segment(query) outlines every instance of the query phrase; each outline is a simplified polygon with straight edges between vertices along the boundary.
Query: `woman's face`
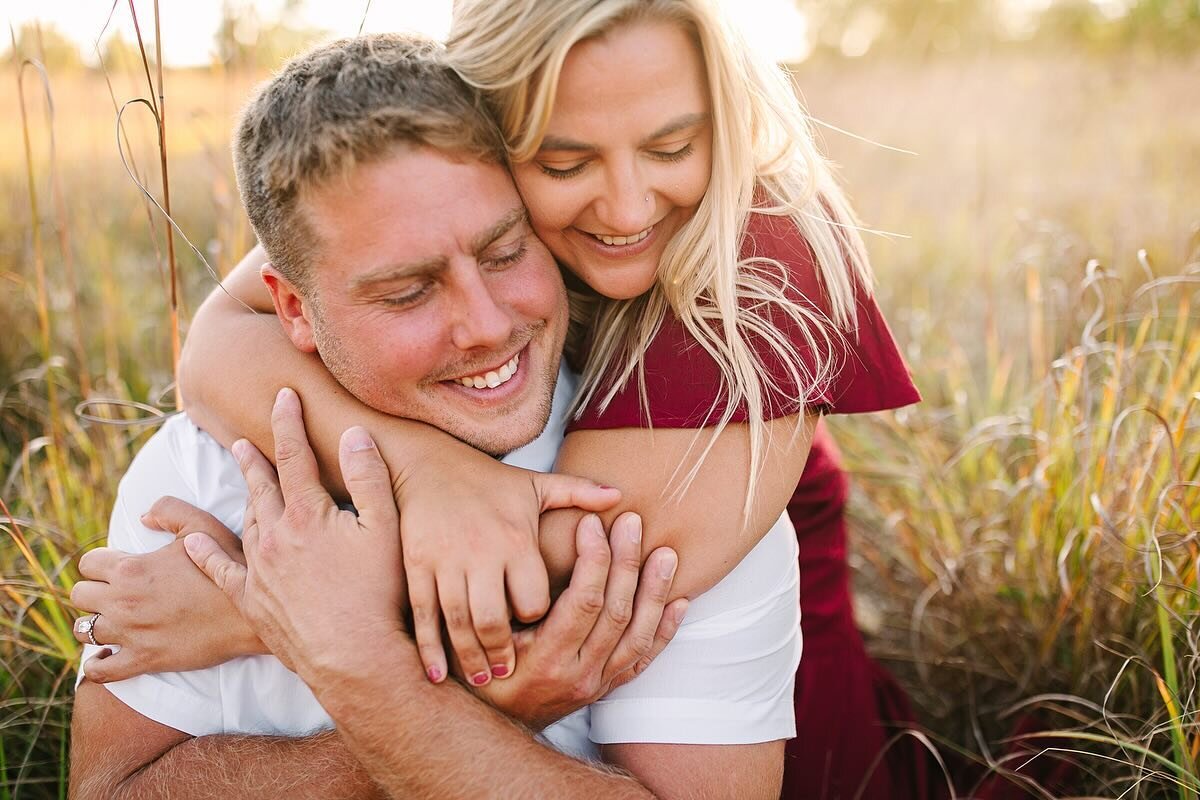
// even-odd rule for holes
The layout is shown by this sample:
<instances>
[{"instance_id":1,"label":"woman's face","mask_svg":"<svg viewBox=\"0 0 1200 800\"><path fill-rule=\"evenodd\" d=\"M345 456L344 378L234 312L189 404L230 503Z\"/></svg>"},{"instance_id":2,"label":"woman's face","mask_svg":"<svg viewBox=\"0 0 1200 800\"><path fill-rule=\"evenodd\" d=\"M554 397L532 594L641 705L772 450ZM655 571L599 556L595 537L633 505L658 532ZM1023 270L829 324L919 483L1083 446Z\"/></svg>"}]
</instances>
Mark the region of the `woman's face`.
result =
<instances>
[{"instance_id":1,"label":"woman's face","mask_svg":"<svg viewBox=\"0 0 1200 800\"><path fill-rule=\"evenodd\" d=\"M515 180L528 208L534 230L559 260L603 296L621 300L638 296L651 289L665 247L695 211L708 186L713 158L709 94L701 52L680 26L664 22L636 22L621 25L603 36L574 45L563 64L555 105L542 145L532 160L513 167Z\"/></svg>"}]
</instances>

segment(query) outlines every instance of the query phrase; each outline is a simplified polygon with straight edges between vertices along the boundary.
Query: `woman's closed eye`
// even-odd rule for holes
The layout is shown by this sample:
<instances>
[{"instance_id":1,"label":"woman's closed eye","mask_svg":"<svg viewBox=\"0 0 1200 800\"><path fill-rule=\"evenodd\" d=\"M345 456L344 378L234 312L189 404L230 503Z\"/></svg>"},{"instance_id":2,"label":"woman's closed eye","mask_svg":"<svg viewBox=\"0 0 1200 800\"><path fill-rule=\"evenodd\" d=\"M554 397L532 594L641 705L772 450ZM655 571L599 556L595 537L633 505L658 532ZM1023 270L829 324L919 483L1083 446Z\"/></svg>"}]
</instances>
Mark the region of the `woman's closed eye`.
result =
<instances>
[{"instance_id":1,"label":"woman's closed eye","mask_svg":"<svg viewBox=\"0 0 1200 800\"><path fill-rule=\"evenodd\" d=\"M668 162L676 162L681 161L691 155L694 150L693 142L689 141L684 144L674 149L655 149L650 151L650 154L657 159Z\"/></svg>"},{"instance_id":2,"label":"woman's closed eye","mask_svg":"<svg viewBox=\"0 0 1200 800\"><path fill-rule=\"evenodd\" d=\"M552 178L559 179L565 179L573 177L581 173L589 163L587 159L573 165L564 167L553 167L543 162L537 162L539 167L543 173Z\"/></svg>"}]
</instances>

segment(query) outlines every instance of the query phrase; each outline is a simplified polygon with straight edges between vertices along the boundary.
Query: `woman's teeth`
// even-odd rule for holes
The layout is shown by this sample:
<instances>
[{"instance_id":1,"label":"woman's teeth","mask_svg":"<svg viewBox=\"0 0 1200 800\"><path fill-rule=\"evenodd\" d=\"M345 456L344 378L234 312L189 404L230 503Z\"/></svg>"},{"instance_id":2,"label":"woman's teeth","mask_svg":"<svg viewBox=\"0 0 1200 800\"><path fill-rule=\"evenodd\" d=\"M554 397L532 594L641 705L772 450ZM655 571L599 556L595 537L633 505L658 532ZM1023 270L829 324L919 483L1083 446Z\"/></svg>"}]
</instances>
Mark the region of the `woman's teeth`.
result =
<instances>
[{"instance_id":1,"label":"woman's teeth","mask_svg":"<svg viewBox=\"0 0 1200 800\"><path fill-rule=\"evenodd\" d=\"M519 353L508 362L495 371L490 371L483 375L463 377L455 380L466 387L478 389L495 388L507 382L516 374L519 361Z\"/></svg>"},{"instance_id":2,"label":"woman's teeth","mask_svg":"<svg viewBox=\"0 0 1200 800\"><path fill-rule=\"evenodd\" d=\"M605 244L609 246L617 246L634 244L643 240L650 234L652 227L631 236L610 236L592 233L591 235Z\"/></svg>"}]
</instances>

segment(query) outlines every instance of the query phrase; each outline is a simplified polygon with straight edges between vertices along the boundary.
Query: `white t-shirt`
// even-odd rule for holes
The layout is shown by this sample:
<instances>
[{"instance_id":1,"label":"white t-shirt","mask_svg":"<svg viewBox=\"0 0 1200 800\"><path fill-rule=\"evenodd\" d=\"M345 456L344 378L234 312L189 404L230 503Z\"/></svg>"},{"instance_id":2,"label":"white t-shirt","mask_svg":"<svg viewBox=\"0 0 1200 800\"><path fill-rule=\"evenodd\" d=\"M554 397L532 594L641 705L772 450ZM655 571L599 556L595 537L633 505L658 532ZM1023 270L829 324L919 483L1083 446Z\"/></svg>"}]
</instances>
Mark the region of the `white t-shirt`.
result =
<instances>
[{"instance_id":1,"label":"white t-shirt","mask_svg":"<svg viewBox=\"0 0 1200 800\"><path fill-rule=\"evenodd\" d=\"M744 560L717 585L693 601L676 637L641 676L592 705L547 728L543 738L567 754L595 758L595 744L627 742L746 744L794 737L793 685L800 652L797 543L792 527L785 514ZM300 736L332 727L332 722L304 682L272 656L246 656L204 670L146 675L105 685L119 700L148 718L194 736L222 733ZM121 483L111 519L108 546L127 552L146 553L170 544L175 536L145 528L138 519L161 496L172 495L208 511L240 536L247 489L234 457L182 414L169 419L138 453ZM535 441L506 457L504 462L536 471L551 470L564 434L565 411L575 390L576 378L564 369L560 374L548 427ZM84 661L98 649L87 645Z\"/></svg>"}]
</instances>

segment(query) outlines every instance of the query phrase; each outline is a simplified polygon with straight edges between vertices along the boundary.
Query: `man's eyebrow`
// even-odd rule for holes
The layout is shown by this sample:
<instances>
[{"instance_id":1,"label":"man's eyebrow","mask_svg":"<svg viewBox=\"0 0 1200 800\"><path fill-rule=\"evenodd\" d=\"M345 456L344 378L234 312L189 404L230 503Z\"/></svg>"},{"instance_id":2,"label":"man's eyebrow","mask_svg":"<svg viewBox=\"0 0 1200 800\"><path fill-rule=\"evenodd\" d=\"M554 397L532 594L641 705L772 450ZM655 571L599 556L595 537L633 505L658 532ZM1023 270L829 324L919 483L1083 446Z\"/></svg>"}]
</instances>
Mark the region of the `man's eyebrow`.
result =
<instances>
[{"instance_id":1,"label":"man's eyebrow","mask_svg":"<svg viewBox=\"0 0 1200 800\"><path fill-rule=\"evenodd\" d=\"M372 271L364 275L351 279L349 286L350 292L359 293L369 289L377 284L413 277L419 275L433 274L445 270L448 261L442 256L438 256L417 261L386 266Z\"/></svg>"},{"instance_id":2,"label":"man's eyebrow","mask_svg":"<svg viewBox=\"0 0 1200 800\"><path fill-rule=\"evenodd\" d=\"M423 275L437 274L447 268L449 262L443 255L417 261L386 266L357 277L350 281L349 288L351 292L360 293L370 289L377 284ZM522 206L510 210L494 224L474 238L472 245L473 254L478 255L518 225L528 221L526 209Z\"/></svg>"},{"instance_id":3,"label":"man's eyebrow","mask_svg":"<svg viewBox=\"0 0 1200 800\"><path fill-rule=\"evenodd\" d=\"M709 112L697 112L682 115L668 122L643 139L639 145L644 146L683 130L708 122L710 117ZM547 134L539 147L539 151L593 151L597 149L596 145L564 137Z\"/></svg>"},{"instance_id":4,"label":"man's eyebrow","mask_svg":"<svg viewBox=\"0 0 1200 800\"><path fill-rule=\"evenodd\" d=\"M486 230L477 235L472 242L472 248L475 255L479 254L518 225L528 221L527 212L523 205L510 210L494 224Z\"/></svg>"}]
</instances>

